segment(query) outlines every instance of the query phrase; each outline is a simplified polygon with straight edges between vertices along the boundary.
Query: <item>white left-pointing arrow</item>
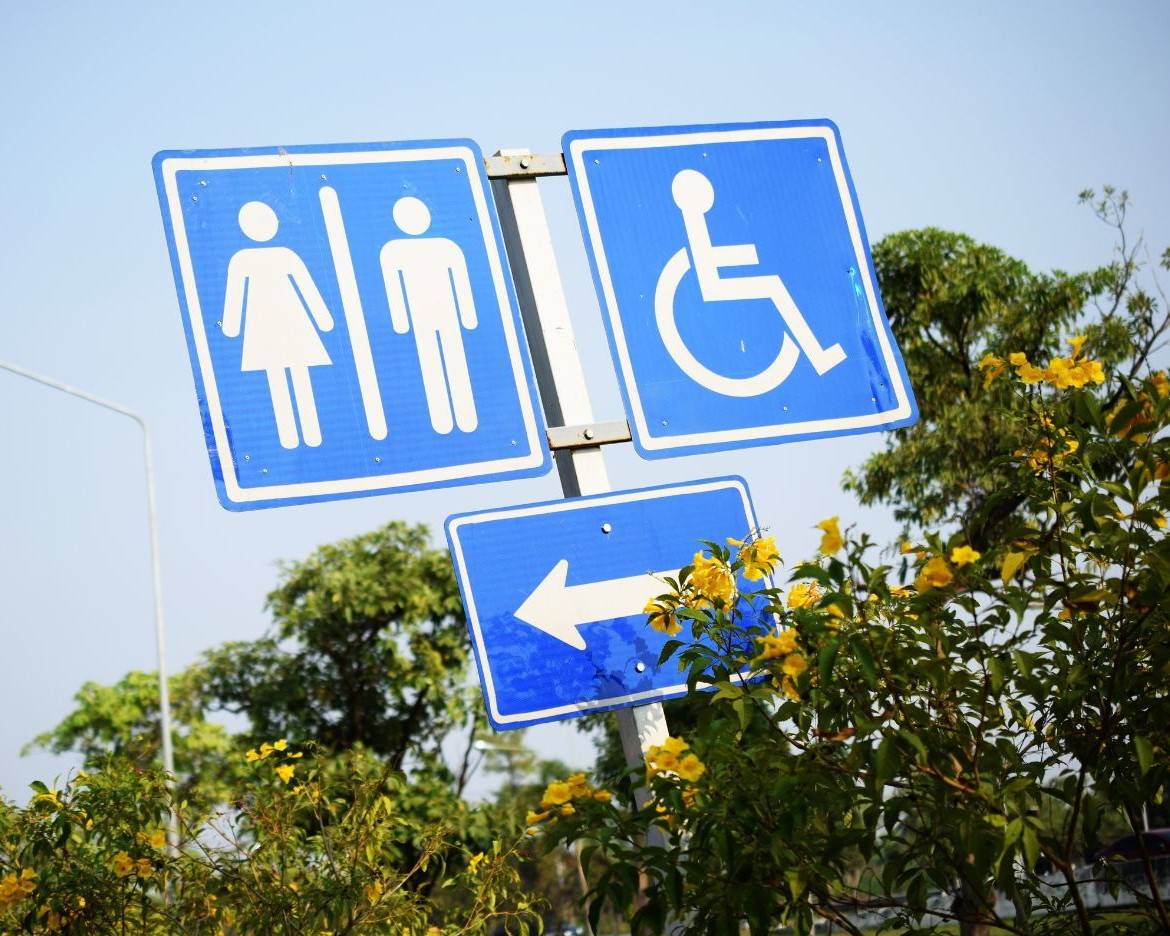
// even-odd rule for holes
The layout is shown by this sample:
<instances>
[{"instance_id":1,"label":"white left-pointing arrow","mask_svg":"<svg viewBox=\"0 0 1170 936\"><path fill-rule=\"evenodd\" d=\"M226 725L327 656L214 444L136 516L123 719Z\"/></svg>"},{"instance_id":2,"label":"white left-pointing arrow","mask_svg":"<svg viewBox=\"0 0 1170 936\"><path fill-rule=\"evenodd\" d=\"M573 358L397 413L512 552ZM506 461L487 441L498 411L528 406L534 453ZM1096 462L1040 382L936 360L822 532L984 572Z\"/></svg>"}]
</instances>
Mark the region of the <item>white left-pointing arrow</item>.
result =
<instances>
[{"instance_id":1,"label":"white left-pointing arrow","mask_svg":"<svg viewBox=\"0 0 1170 936\"><path fill-rule=\"evenodd\" d=\"M515 612L516 617L549 635L579 650L585 650L587 645L578 628L587 623L641 614L650 598L670 591L664 580L666 576L677 577L680 570L643 574L572 586L567 586L568 560L561 558Z\"/></svg>"}]
</instances>

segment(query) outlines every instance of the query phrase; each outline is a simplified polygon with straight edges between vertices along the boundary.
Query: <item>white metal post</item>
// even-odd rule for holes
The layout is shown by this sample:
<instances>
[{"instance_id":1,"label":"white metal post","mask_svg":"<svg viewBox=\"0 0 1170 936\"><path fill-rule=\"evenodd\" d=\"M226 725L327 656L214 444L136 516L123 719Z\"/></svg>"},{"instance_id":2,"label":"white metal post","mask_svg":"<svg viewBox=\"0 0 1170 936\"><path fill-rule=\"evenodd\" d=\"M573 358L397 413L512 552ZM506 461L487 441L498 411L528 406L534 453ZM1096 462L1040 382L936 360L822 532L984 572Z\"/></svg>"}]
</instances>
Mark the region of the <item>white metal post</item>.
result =
<instances>
[{"instance_id":1,"label":"white metal post","mask_svg":"<svg viewBox=\"0 0 1170 936\"><path fill-rule=\"evenodd\" d=\"M147 494L147 503L155 630L159 685L161 749L164 768L172 785L175 771L172 741L172 729L168 681L165 657L165 637L155 495L155 486L151 434L144 418L133 411L90 394L77 388L14 365L0 361L0 368L16 375L26 378L128 417L136 422L143 432L144 458ZM176 847L178 839L177 816L172 808L169 822L168 839L172 848Z\"/></svg>"},{"instance_id":2,"label":"white metal post","mask_svg":"<svg viewBox=\"0 0 1170 936\"><path fill-rule=\"evenodd\" d=\"M567 304L536 177L511 177L492 181L494 194L540 394L550 430L563 426L587 427L595 423L583 367L569 317ZM667 735L666 717L659 702L620 710L616 714L625 758L630 767L642 767L648 747L665 742ZM608 492L611 488L601 449L599 445L557 450L554 455L565 497ZM532 156L529 150L501 150L498 156L523 162ZM639 804L646 793L639 792Z\"/></svg>"}]
</instances>

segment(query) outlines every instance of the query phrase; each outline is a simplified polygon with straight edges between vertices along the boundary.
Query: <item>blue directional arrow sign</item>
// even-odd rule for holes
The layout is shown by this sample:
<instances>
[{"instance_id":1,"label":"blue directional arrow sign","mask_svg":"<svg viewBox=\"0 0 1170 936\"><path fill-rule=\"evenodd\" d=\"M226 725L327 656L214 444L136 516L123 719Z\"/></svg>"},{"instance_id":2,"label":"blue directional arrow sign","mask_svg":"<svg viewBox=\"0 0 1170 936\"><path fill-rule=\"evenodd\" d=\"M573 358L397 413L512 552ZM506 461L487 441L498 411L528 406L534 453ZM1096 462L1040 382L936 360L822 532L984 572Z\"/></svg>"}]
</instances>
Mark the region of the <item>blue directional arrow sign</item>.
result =
<instances>
[{"instance_id":1,"label":"blue directional arrow sign","mask_svg":"<svg viewBox=\"0 0 1170 936\"><path fill-rule=\"evenodd\" d=\"M917 419L916 405L882 305L860 211L836 126L827 120L791 122L578 131L565 134L563 147L637 451L646 458L908 426Z\"/></svg>"},{"instance_id":2,"label":"blue directional arrow sign","mask_svg":"<svg viewBox=\"0 0 1170 936\"><path fill-rule=\"evenodd\" d=\"M227 509L242 509L541 474L552 467L515 298L479 148L469 139L424 142L165 152L155 156L154 169L215 483L221 502Z\"/></svg>"},{"instance_id":3,"label":"blue directional arrow sign","mask_svg":"<svg viewBox=\"0 0 1170 936\"><path fill-rule=\"evenodd\" d=\"M663 580L691 563L701 541L745 536L758 527L745 481L726 478L456 515L447 520L446 531L461 592L490 722L497 731L680 696L686 692L685 680L672 659L659 668L658 659L668 636L647 626L646 601L670 590ZM739 582L746 619L753 621L752 592L765 586L743 580Z\"/></svg>"}]
</instances>

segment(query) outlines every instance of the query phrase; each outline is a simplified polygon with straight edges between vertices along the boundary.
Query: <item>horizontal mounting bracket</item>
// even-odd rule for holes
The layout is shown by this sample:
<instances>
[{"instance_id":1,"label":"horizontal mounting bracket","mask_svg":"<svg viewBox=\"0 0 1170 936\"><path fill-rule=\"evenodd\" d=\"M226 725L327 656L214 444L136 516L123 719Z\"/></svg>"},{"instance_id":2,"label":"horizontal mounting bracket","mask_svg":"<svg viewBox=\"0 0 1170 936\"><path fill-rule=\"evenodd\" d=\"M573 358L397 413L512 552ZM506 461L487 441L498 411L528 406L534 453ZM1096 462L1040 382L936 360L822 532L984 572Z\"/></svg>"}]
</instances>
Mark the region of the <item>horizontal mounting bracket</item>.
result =
<instances>
[{"instance_id":1,"label":"horizontal mounting bracket","mask_svg":"<svg viewBox=\"0 0 1170 936\"><path fill-rule=\"evenodd\" d=\"M493 155L483 158L487 176L491 179L518 179L568 175L563 153L549 154Z\"/></svg>"},{"instance_id":2,"label":"horizontal mounting bracket","mask_svg":"<svg viewBox=\"0 0 1170 936\"><path fill-rule=\"evenodd\" d=\"M631 433L626 419L584 425L555 427L548 428L547 435L550 449L554 451L596 447L609 444L631 441Z\"/></svg>"}]
</instances>

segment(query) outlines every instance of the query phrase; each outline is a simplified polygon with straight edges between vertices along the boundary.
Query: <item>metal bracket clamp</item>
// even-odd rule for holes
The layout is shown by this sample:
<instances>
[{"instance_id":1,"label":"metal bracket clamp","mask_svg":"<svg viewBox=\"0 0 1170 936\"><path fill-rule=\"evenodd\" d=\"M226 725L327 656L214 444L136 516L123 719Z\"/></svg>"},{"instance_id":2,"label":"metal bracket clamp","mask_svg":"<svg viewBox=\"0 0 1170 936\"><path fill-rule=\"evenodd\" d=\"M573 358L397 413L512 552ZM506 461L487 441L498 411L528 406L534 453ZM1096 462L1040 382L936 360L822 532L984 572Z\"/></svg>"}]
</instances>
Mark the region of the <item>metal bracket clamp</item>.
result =
<instances>
[{"instance_id":1,"label":"metal bracket clamp","mask_svg":"<svg viewBox=\"0 0 1170 936\"><path fill-rule=\"evenodd\" d=\"M573 426L551 427L547 430L548 443L551 450L570 450L631 441L631 433L627 420L617 420L598 423Z\"/></svg>"},{"instance_id":2,"label":"metal bracket clamp","mask_svg":"<svg viewBox=\"0 0 1170 936\"><path fill-rule=\"evenodd\" d=\"M484 157L485 172L490 179L520 179L568 175L563 153L541 155L535 154L504 155L500 154Z\"/></svg>"}]
</instances>

